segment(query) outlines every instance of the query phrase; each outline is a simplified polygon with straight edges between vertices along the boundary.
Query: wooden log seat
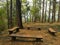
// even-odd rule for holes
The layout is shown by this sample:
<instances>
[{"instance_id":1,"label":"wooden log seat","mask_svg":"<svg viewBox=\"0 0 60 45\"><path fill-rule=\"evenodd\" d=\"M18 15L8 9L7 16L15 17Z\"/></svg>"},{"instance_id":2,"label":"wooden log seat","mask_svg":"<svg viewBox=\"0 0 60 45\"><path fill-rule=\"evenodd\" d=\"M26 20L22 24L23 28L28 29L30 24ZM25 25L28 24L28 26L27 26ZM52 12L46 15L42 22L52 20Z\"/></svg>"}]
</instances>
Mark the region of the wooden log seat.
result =
<instances>
[{"instance_id":1,"label":"wooden log seat","mask_svg":"<svg viewBox=\"0 0 60 45\"><path fill-rule=\"evenodd\" d=\"M14 27L10 29L8 29L10 35L11 34L15 31L16 32L20 31L19 30L19 27Z\"/></svg>"},{"instance_id":2,"label":"wooden log seat","mask_svg":"<svg viewBox=\"0 0 60 45\"><path fill-rule=\"evenodd\" d=\"M55 35L56 32L53 28L49 28L48 30L50 34Z\"/></svg>"},{"instance_id":3,"label":"wooden log seat","mask_svg":"<svg viewBox=\"0 0 60 45\"><path fill-rule=\"evenodd\" d=\"M39 40L40 42L42 38L43 39L42 35L36 36L30 35L26 34L28 35L24 34L26 35L22 34L21 35L19 34L12 34L8 36L11 37L12 40L16 40L17 37L22 38L31 38L36 39L37 43Z\"/></svg>"},{"instance_id":4,"label":"wooden log seat","mask_svg":"<svg viewBox=\"0 0 60 45\"><path fill-rule=\"evenodd\" d=\"M41 28L39 27L27 27L28 30L33 29L41 30Z\"/></svg>"}]
</instances>

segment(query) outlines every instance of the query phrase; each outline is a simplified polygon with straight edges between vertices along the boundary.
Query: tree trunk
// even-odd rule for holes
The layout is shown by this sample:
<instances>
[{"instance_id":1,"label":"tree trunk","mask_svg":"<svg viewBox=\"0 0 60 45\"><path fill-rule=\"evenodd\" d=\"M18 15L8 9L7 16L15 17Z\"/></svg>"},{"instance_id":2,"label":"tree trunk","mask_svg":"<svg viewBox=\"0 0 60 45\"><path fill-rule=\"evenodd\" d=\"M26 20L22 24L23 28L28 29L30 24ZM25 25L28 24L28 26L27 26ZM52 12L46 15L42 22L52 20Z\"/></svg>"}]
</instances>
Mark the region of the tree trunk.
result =
<instances>
[{"instance_id":1,"label":"tree trunk","mask_svg":"<svg viewBox=\"0 0 60 45\"><path fill-rule=\"evenodd\" d=\"M18 21L18 25L20 29L23 29L22 20L21 9L21 0L16 0L16 5L17 15Z\"/></svg>"},{"instance_id":2,"label":"tree trunk","mask_svg":"<svg viewBox=\"0 0 60 45\"><path fill-rule=\"evenodd\" d=\"M56 8L56 0L53 0L53 11L52 15L53 13L52 18L53 22L55 22L55 18Z\"/></svg>"},{"instance_id":3,"label":"tree trunk","mask_svg":"<svg viewBox=\"0 0 60 45\"><path fill-rule=\"evenodd\" d=\"M42 15L42 24L44 21L44 0L43 0L43 4Z\"/></svg>"},{"instance_id":4,"label":"tree trunk","mask_svg":"<svg viewBox=\"0 0 60 45\"><path fill-rule=\"evenodd\" d=\"M40 4L39 2L39 16L40 14L39 22L41 22L41 0L39 0Z\"/></svg>"},{"instance_id":5,"label":"tree trunk","mask_svg":"<svg viewBox=\"0 0 60 45\"><path fill-rule=\"evenodd\" d=\"M31 18L32 17L30 13L30 23L32 21Z\"/></svg>"},{"instance_id":6,"label":"tree trunk","mask_svg":"<svg viewBox=\"0 0 60 45\"><path fill-rule=\"evenodd\" d=\"M45 23L46 21L46 17L47 13L46 15L47 9L47 0L46 0L46 4L45 11Z\"/></svg>"},{"instance_id":7,"label":"tree trunk","mask_svg":"<svg viewBox=\"0 0 60 45\"><path fill-rule=\"evenodd\" d=\"M51 6L51 0L50 0L49 9L49 11L48 22L50 22L50 18Z\"/></svg>"},{"instance_id":8,"label":"tree trunk","mask_svg":"<svg viewBox=\"0 0 60 45\"><path fill-rule=\"evenodd\" d=\"M12 28L13 27L12 20L12 0L10 0L10 10L9 21L9 28Z\"/></svg>"},{"instance_id":9,"label":"tree trunk","mask_svg":"<svg viewBox=\"0 0 60 45\"><path fill-rule=\"evenodd\" d=\"M6 0L7 4L7 8L5 9L7 9L7 13L8 21L8 30L10 28L9 25L9 5L8 0Z\"/></svg>"},{"instance_id":10,"label":"tree trunk","mask_svg":"<svg viewBox=\"0 0 60 45\"><path fill-rule=\"evenodd\" d=\"M58 22L60 22L60 0L59 1L59 5L58 16Z\"/></svg>"},{"instance_id":11,"label":"tree trunk","mask_svg":"<svg viewBox=\"0 0 60 45\"><path fill-rule=\"evenodd\" d=\"M26 22L28 22L28 11L26 9Z\"/></svg>"}]
</instances>

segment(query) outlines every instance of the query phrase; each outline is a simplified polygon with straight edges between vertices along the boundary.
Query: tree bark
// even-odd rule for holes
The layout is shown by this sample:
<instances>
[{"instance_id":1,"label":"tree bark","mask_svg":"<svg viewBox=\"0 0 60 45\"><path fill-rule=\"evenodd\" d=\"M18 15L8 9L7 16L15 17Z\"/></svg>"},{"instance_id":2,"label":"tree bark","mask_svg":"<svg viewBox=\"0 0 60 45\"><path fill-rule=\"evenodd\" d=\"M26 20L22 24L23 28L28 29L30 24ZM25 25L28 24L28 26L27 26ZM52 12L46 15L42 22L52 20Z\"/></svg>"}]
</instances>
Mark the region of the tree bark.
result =
<instances>
[{"instance_id":1,"label":"tree bark","mask_svg":"<svg viewBox=\"0 0 60 45\"><path fill-rule=\"evenodd\" d=\"M10 28L9 25L9 5L8 0L6 0L7 4L7 8L5 9L7 9L7 13L8 25L8 30Z\"/></svg>"},{"instance_id":2,"label":"tree bark","mask_svg":"<svg viewBox=\"0 0 60 45\"><path fill-rule=\"evenodd\" d=\"M56 0L53 0L53 10L52 15L53 13L52 18L52 22L55 22L55 18L56 8Z\"/></svg>"},{"instance_id":3,"label":"tree bark","mask_svg":"<svg viewBox=\"0 0 60 45\"><path fill-rule=\"evenodd\" d=\"M50 0L49 9L49 11L48 22L50 22L50 18L51 6L51 0Z\"/></svg>"},{"instance_id":4,"label":"tree bark","mask_svg":"<svg viewBox=\"0 0 60 45\"><path fill-rule=\"evenodd\" d=\"M60 22L60 0L59 1L59 5L58 16L58 22Z\"/></svg>"},{"instance_id":5,"label":"tree bark","mask_svg":"<svg viewBox=\"0 0 60 45\"><path fill-rule=\"evenodd\" d=\"M17 13L18 25L20 29L23 29L22 20L21 9L21 0L16 0L16 9Z\"/></svg>"},{"instance_id":6,"label":"tree bark","mask_svg":"<svg viewBox=\"0 0 60 45\"><path fill-rule=\"evenodd\" d=\"M40 14L39 22L41 22L41 0L39 0L39 16Z\"/></svg>"},{"instance_id":7,"label":"tree bark","mask_svg":"<svg viewBox=\"0 0 60 45\"><path fill-rule=\"evenodd\" d=\"M46 15L47 9L47 0L46 0L46 4L45 11L45 23L46 21L46 17L47 13Z\"/></svg>"},{"instance_id":8,"label":"tree bark","mask_svg":"<svg viewBox=\"0 0 60 45\"><path fill-rule=\"evenodd\" d=\"M12 0L10 0L10 10L9 21L9 28L12 28L13 27L12 20Z\"/></svg>"},{"instance_id":9,"label":"tree bark","mask_svg":"<svg viewBox=\"0 0 60 45\"><path fill-rule=\"evenodd\" d=\"M42 15L42 24L44 21L44 0L43 0L43 4Z\"/></svg>"}]
</instances>

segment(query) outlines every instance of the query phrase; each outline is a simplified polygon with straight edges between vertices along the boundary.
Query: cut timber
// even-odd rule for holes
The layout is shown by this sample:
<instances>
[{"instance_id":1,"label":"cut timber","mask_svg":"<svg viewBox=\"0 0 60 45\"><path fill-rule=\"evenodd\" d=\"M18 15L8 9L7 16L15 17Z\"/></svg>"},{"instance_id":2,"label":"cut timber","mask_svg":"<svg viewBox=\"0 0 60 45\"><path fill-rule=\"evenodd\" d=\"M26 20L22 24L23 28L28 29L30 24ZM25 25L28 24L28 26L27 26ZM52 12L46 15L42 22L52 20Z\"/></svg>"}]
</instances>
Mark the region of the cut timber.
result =
<instances>
[{"instance_id":1,"label":"cut timber","mask_svg":"<svg viewBox=\"0 0 60 45\"><path fill-rule=\"evenodd\" d=\"M21 34L10 34L12 35L8 36L12 38L12 40L16 40L16 37L25 38L32 38L37 40L35 41L41 41L41 39L42 39L44 38L40 35L36 35L38 36L34 35L24 34L19 35ZM38 40L38 39L39 39L39 40Z\"/></svg>"},{"instance_id":2,"label":"cut timber","mask_svg":"<svg viewBox=\"0 0 60 45\"><path fill-rule=\"evenodd\" d=\"M19 32L17 31L19 31L19 27L13 27L15 28L8 29L10 35L11 33L12 35L13 31Z\"/></svg>"},{"instance_id":3,"label":"cut timber","mask_svg":"<svg viewBox=\"0 0 60 45\"><path fill-rule=\"evenodd\" d=\"M53 35L55 35L56 31L54 29L50 28L47 30Z\"/></svg>"},{"instance_id":4,"label":"cut timber","mask_svg":"<svg viewBox=\"0 0 60 45\"><path fill-rule=\"evenodd\" d=\"M26 38L41 38L42 40L43 37L41 35L39 36L27 35L29 34L25 35L20 34L22 35L16 34L11 34L10 37L15 36L15 37Z\"/></svg>"},{"instance_id":5,"label":"cut timber","mask_svg":"<svg viewBox=\"0 0 60 45\"><path fill-rule=\"evenodd\" d=\"M41 28L39 27L27 27L28 30L33 29L41 30Z\"/></svg>"}]
</instances>

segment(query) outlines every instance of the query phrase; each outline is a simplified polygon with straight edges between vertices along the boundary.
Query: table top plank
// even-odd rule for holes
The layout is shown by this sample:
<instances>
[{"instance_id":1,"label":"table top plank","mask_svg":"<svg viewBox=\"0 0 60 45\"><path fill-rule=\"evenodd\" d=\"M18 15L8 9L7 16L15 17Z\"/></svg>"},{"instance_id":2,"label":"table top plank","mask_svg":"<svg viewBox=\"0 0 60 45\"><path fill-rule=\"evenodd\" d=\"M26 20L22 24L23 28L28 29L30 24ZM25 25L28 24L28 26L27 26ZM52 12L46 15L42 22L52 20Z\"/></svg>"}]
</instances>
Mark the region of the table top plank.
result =
<instances>
[{"instance_id":1,"label":"table top plank","mask_svg":"<svg viewBox=\"0 0 60 45\"><path fill-rule=\"evenodd\" d=\"M41 32L39 31L35 31L22 29L21 30L20 28L18 33L14 33L9 35L11 37L16 36L17 37L28 38L41 38L39 39L43 38L43 36Z\"/></svg>"},{"instance_id":2,"label":"table top plank","mask_svg":"<svg viewBox=\"0 0 60 45\"><path fill-rule=\"evenodd\" d=\"M16 34L11 34L10 37L14 36L24 38L44 38L40 35L30 35L26 34L28 35L20 34L22 35Z\"/></svg>"}]
</instances>

